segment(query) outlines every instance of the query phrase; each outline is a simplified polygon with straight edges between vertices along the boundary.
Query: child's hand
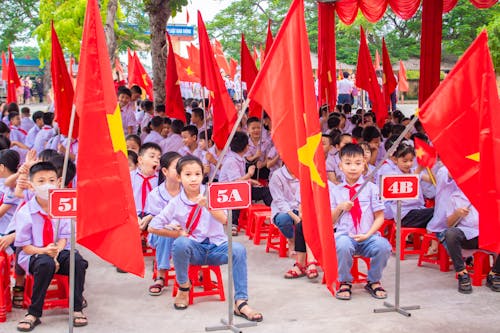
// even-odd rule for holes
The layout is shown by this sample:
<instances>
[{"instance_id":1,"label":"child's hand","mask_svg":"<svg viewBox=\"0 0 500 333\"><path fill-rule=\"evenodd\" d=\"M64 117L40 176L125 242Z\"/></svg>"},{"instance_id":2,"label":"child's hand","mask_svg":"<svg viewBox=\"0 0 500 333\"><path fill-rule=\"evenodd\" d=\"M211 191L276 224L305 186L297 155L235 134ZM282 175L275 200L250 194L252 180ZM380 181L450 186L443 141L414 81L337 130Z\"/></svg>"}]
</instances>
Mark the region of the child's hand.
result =
<instances>
[{"instance_id":1,"label":"child's hand","mask_svg":"<svg viewBox=\"0 0 500 333\"><path fill-rule=\"evenodd\" d=\"M257 160L256 166L259 170L260 169L264 167L265 166L265 162L259 160L258 162Z\"/></svg>"},{"instance_id":2,"label":"child's hand","mask_svg":"<svg viewBox=\"0 0 500 333\"><path fill-rule=\"evenodd\" d=\"M256 166L254 165L250 165L252 166L249 166L247 173L251 178L254 174L256 169Z\"/></svg>"},{"instance_id":3,"label":"child's hand","mask_svg":"<svg viewBox=\"0 0 500 333\"><path fill-rule=\"evenodd\" d=\"M10 234L12 235L8 235L1 237L0 238L0 251L3 251L14 242L15 237L10 236L15 234Z\"/></svg>"},{"instance_id":4,"label":"child's hand","mask_svg":"<svg viewBox=\"0 0 500 333\"><path fill-rule=\"evenodd\" d=\"M50 257L54 258L56 257L58 253L58 249L56 245L53 243L52 243L48 245L44 248L45 250L45 254L49 255Z\"/></svg>"},{"instance_id":5,"label":"child's hand","mask_svg":"<svg viewBox=\"0 0 500 333\"><path fill-rule=\"evenodd\" d=\"M251 185L254 187L263 187L263 185L258 181L254 179L251 179L249 180Z\"/></svg>"},{"instance_id":6,"label":"child's hand","mask_svg":"<svg viewBox=\"0 0 500 333\"><path fill-rule=\"evenodd\" d=\"M217 163L217 161L213 155L209 152L207 152L205 158L206 156L207 161L212 164L216 165Z\"/></svg>"},{"instance_id":7,"label":"child's hand","mask_svg":"<svg viewBox=\"0 0 500 333\"><path fill-rule=\"evenodd\" d=\"M28 169L30 167L37 162L38 162L37 155L37 153L35 149L30 149L32 150L29 150L26 156L25 163L26 165L27 163Z\"/></svg>"},{"instance_id":8,"label":"child's hand","mask_svg":"<svg viewBox=\"0 0 500 333\"><path fill-rule=\"evenodd\" d=\"M208 205L207 197L200 194L197 198L195 202L199 205L203 207L207 207Z\"/></svg>"},{"instance_id":9,"label":"child's hand","mask_svg":"<svg viewBox=\"0 0 500 333\"><path fill-rule=\"evenodd\" d=\"M369 236L365 234L356 234L358 235L353 235L351 236L354 240L358 242L362 242L369 238Z\"/></svg>"},{"instance_id":10,"label":"child's hand","mask_svg":"<svg viewBox=\"0 0 500 333\"><path fill-rule=\"evenodd\" d=\"M456 211L457 215L462 218L468 215L470 211L467 207L460 207L462 208L457 208Z\"/></svg>"},{"instance_id":11,"label":"child's hand","mask_svg":"<svg viewBox=\"0 0 500 333\"><path fill-rule=\"evenodd\" d=\"M25 190L29 188L29 182L27 174L22 173L18 178L16 184L17 187L22 190Z\"/></svg>"},{"instance_id":12,"label":"child's hand","mask_svg":"<svg viewBox=\"0 0 500 333\"><path fill-rule=\"evenodd\" d=\"M353 201L345 201L347 202L343 202L338 205L342 210L347 212L351 210L354 204Z\"/></svg>"},{"instance_id":13,"label":"child's hand","mask_svg":"<svg viewBox=\"0 0 500 333\"><path fill-rule=\"evenodd\" d=\"M173 230L179 231L179 237L184 236L188 236L188 233L179 225L174 225L173 228Z\"/></svg>"}]
</instances>

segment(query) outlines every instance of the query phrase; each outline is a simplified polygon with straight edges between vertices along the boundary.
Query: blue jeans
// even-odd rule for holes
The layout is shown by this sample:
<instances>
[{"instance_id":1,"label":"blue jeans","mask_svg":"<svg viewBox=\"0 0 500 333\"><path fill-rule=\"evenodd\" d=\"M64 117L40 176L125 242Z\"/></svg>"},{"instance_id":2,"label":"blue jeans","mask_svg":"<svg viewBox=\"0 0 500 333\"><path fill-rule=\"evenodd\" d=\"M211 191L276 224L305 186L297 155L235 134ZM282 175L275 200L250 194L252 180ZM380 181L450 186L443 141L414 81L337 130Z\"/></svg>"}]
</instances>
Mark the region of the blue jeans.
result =
<instances>
[{"instance_id":1,"label":"blue jeans","mask_svg":"<svg viewBox=\"0 0 500 333\"><path fill-rule=\"evenodd\" d=\"M278 213L274 216L273 221L276 226L284 236L288 239L290 239L294 237L294 222L293 220L288 213ZM298 211L294 210L293 212L298 215Z\"/></svg>"},{"instance_id":2,"label":"blue jeans","mask_svg":"<svg viewBox=\"0 0 500 333\"><path fill-rule=\"evenodd\" d=\"M353 279L350 271L353 263L353 255L357 254L362 256L371 258L370 264L371 268L368 272L367 278L369 282L376 282L381 280L383 268L384 269L391 254L391 246L387 240L387 239L377 235L373 235L364 241L359 243L347 235L343 234L335 235L336 248L338 264L338 269L339 281L344 282L352 282Z\"/></svg>"},{"instance_id":3,"label":"blue jeans","mask_svg":"<svg viewBox=\"0 0 500 333\"><path fill-rule=\"evenodd\" d=\"M228 243L224 242L218 246L205 241L201 243L186 237L179 237L174 240L173 244L172 255L178 284L184 284L189 281L188 274L188 269L189 265L208 265L217 266L228 263ZM233 277L235 293L234 300L248 300L247 285L247 265L246 250L244 246L239 243L233 242Z\"/></svg>"},{"instance_id":4,"label":"blue jeans","mask_svg":"<svg viewBox=\"0 0 500 333\"><path fill-rule=\"evenodd\" d=\"M155 256L157 264L157 268L166 270L170 269L170 259L172 251L173 238L160 236L149 233L148 237L148 241L151 247L155 248L156 252L156 256Z\"/></svg>"}]
</instances>

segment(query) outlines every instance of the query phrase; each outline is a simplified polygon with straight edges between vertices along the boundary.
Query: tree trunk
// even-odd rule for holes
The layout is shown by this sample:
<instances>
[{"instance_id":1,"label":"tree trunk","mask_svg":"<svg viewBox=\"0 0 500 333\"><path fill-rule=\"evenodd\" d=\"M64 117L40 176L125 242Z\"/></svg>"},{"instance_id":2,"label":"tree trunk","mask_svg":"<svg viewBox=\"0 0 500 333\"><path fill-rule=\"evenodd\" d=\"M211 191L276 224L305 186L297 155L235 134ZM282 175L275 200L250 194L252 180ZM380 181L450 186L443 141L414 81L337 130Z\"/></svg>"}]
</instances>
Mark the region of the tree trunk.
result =
<instances>
[{"instance_id":1,"label":"tree trunk","mask_svg":"<svg viewBox=\"0 0 500 333\"><path fill-rule=\"evenodd\" d=\"M115 21L117 12L118 0L109 0L107 8L106 18L106 22L104 28L106 39L107 46L110 59L111 66L113 67L114 63L115 55L117 47L117 41L116 34L114 28Z\"/></svg>"},{"instance_id":2,"label":"tree trunk","mask_svg":"<svg viewBox=\"0 0 500 333\"><path fill-rule=\"evenodd\" d=\"M170 5L169 7L170 0L150 0L146 8L149 14L150 20L151 42L151 52L152 58L153 78L154 100L155 105L165 104L165 99L166 93L165 89L166 67L166 56L167 52L166 41L166 24L171 14Z\"/></svg>"}]
</instances>

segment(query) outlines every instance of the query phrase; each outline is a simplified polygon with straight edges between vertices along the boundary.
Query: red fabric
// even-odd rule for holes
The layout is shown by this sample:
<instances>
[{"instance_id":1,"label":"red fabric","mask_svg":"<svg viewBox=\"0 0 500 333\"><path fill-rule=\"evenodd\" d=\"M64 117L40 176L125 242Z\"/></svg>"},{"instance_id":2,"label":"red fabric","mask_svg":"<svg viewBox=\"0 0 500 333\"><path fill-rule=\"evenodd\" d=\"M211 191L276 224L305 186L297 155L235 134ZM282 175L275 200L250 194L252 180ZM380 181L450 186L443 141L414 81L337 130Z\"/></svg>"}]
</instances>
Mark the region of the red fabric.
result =
<instances>
[{"instance_id":1,"label":"red fabric","mask_svg":"<svg viewBox=\"0 0 500 333\"><path fill-rule=\"evenodd\" d=\"M222 149L226 143L237 117L236 110L223 81L213 53L205 26L200 12L198 10L198 31L200 50L201 85L211 91L213 111L213 140L219 149Z\"/></svg>"},{"instance_id":2,"label":"red fabric","mask_svg":"<svg viewBox=\"0 0 500 333\"><path fill-rule=\"evenodd\" d=\"M437 160L437 154L435 148L427 143L423 140L416 137L414 139L416 157L417 159L417 163L427 168L432 168Z\"/></svg>"},{"instance_id":3,"label":"red fabric","mask_svg":"<svg viewBox=\"0 0 500 333\"><path fill-rule=\"evenodd\" d=\"M200 70L200 52L198 48L191 43L191 44L187 46L188 53L188 57L190 61L191 69L195 72L198 77L201 77Z\"/></svg>"},{"instance_id":4,"label":"red fabric","mask_svg":"<svg viewBox=\"0 0 500 333\"><path fill-rule=\"evenodd\" d=\"M358 59L356 71L356 86L367 91L372 104L372 110L376 116L377 124L381 129L388 115L387 109L386 109L383 97L376 75L368 47L364 30L362 26L360 28L360 46L358 54Z\"/></svg>"},{"instance_id":5,"label":"red fabric","mask_svg":"<svg viewBox=\"0 0 500 333\"><path fill-rule=\"evenodd\" d=\"M235 80L234 79L234 78L237 72L238 63L234 58L230 58L230 73L231 79Z\"/></svg>"},{"instance_id":6,"label":"red fabric","mask_svg":"<svg viewBox=\"0 0 500 333\"><path fill-rule=\"evenodd\" d=\"M73 57L71 55L69 65L69 74L72 81L73 83L74 77L73 66L75 63L75 61Z\"/></svg>"},{"instance_id":7,"label":"red fabric","mask_svg":"<svg viewBox=\"0 0 500 333\"><path fill-rule=\"evenodd\" d=\"M398 82L398 90L401 92L407 92L409 89L409 84L407 80L406 69L403 62L400 59L399 63Z\"/></svg>"},{"instance_id":8,"label":"red fabric","mask_svg":"<svg viewBox=\"0 0 500 333\"><path fill-rule=\"evenodd\" d=\"M146 93L149 99L153 100L154 97L153 92L153 83L139 59L139 58L136 52L133 56L133 62L134 64L132 68L133 71L131 76L129 72L129 81L128 79L129 86L136 85L140 86Z\"/></svg>"},{"instance_id":9,"label":"red fabric","mask_svg":"<svg viewBox=\"0 0 500 333\"><path fill-rule=\"evenodd\" d=\"M146 177L139 173L138 174L143 180L143 182L141 188L141 200L142 212L140 213L144 214L144 210L148 193L152 190L152 186L150 182L150 179L152 179L156 177L155 175Z\"/></svg>"},{"instance_id":10,"label":"red fabric","mask_svg":"<svg viewBox=\"0 0 500 333\"><path fill-rule=\"evenodd\" d=\"M447 77L422 106L419 113L419 117L434 146L460 188L479 211L480 221L479 226L480 230L479 237L480 246L498 253L500 249L500 221L499 217L500 169L498 154L500 148L498 131L499 125L497 111L500 110L492 61L487 44L487 36L484 31L464 53ZM467 138L463 139L466 132Z\"/></svg>"},{"instance_id":11,"label":"red fabric","mask_svg":"<svg viewBox=\"0 0 500 333\"><path fill-rule=\"evenodd\" d=\"M258 73L258 70L246 43L244 38L244 34L242 34L241 47L241 53L240 57L241 61L241 80L246 83L247 91L250 91L253 85L255 79ZM256 117L260 119L262 116L262 108L259 104L252 100L251 99L249 106L249 117Z\"/></svg>"},{"instance_id":12,"label":"red fabric","mask_svg":"<svg viewBox=\"0 0 500 333\"><path fill-rule=\"evenodd\" d=\"M9 61L7 67L8 71L7 90L7 103L13 103L11 102L17 103L17 96L16 89L21 86L21 82L12 56L12 53L9 46L8 54L9 52Z\"/></svg>"},{"instance_id":13,"label":"red fabric","mask_svg":"<svg viewBox=\"0 0 500 333\"><path fill-rule=\"evenodd\" d=\"M330 112L334 110L336 103L337 96L336 73L336 57L335 34L335 3L324 3L318 2L318 85L319 105L328 104Z\"/></svg>"},{"instance_id":14,"label":"red fabric","mask_svg":"<svg viewBox=\"0 0 500 333\"><path fill-rule=\"evenodd\" d=\"M403 19L407 20L414 16L420 6L420 4L421 0L389 0L389 4L394 13Z\"/></svg>"},{"instance_id":15,"label":"red fabric","mask_svg":"<svg viewBox=\"0 0 500 333\"><path fill-rule=\"evenodd\" d=\"M383 88L385 104L387 111L391 106L391 100L390 95L396 90L397 84L392 67L388 51L385 42L384 37L382 42L383 72Z\"/></svg>"},{"instance_id":16,"label":"red fabric","mask_svg":"<svg viewBox=\"0 0 500 333\"><path fill-rule=\"evenodd\" d=\"M362 212L359 200L356 196L356 198L353 202L353 206L350 211L350 212L356 232L357 233L359 229L361 219L362 215ZM357 194L356 188L360 186L360 184L356 184L352 186L346 185L343 186L349 190L349 197L351 201L354 196Z\"/></svg>"},{"instance_id":17,"label":"red fabric","mask_svg":"<svg viewBox=\"0 0 500 333\"><path fill-rule=\"evenodd\" d=\"M142 277L144 276L144 263L135 207L126 152L126 145L121 122L121 117L114 91L111 69L102 22L96 0L88 1L84 24L77 84L76 109L80 117L79 154L77 165L78 182L77 187L78 196L77 219L77 241L105 260L124 270Z\"/></svg>"},{"instance_id":18,"label":"red fabric","mask_svg":"<svg viewBox=\"0 0 500 333\"><path fill-rule=\"evenodd\" d=\"M380 67L380 56L378 50L379 49L376 49L375 56L374 67L375 71L382 69Z\"/></svg>"},{"instance_id":19,"label":"red fabric","mask_svg":"<svg viewBox=\"0 0 500 333\"><path fill-rule=\"evenodd\" d=\"M259 57L259 56L255 45L253 48L253 59L256 64Z\"/></svg>"},{"instance_id":20,"label":"red fabric","mask_svg":"<svg viewBox=\"0 0 500 333\"><path fill-rule=\"evenodd\" d=\"M272 20L268 20L267 34L266 39L265 49L265 53L264 60L271 48L273 43L273 36L271 28Z\"/></svg>"},{"instance_id":21,"label":"red fabric","mask_svg":"<svg viewBox=\"0 0 500 333\"><path fill-rule=\"evenodd\" d=\"M213 49L216 61L220 69L224 70L224 75L230 75L230 68L224 53L223 50L222 46L219 41L216 38L213 47Z\"/></svg>"},{"instance_id":22,"label":"red fabric","mask_svg":"<svg viewBox=\"0 0 500 333\"><path fill-rule=\"evenodd\" d=\"M38 214L42 217L44 222L42 234L43 246L44 247L48 246L50 244L54 243L54 232L52 222L48 215L38 212Z\"/></svg>"},{"instance_id":23,"label":"red fabric","mask_svg":"<svg viewBox=\"0 0 500 333\"><path fill-rule=\"evenodd\" d=\"M199 67L196 72L196 70L194 67L193 63L188 59L182 57L176 54L175 55L176 64L177 70L178 78L180 81L189 82L200 82L200 78Z\"/></svg>"},{"instance_id":24,"label":"red fabric","mask_svg":"<svg viewBox=\"0 0 500 333\"><path fill-rule=\"evenodd\" d=\"M27 135L27 133L24 129L20 128L16 128L13 126L9 126L9 127L11 131L16 130L20 132L24 135Z\"/></svg>"},{"instance_id":25,"label":"red fabric","mask_svg":"<svg viewBox=\"0 0 500 333\"><path fill-rule=\"evenodd\" d=\"M422 105L425 101L432 93L440 83L440 70L441 52L442 30L442 22L443 0L423 0L422 7L422 27L421 46L420 69L419 92L419 105Z\"/></svg>"},{"instance_id":26,"label":"red fabric","mask_svg":"<svg viewBox=\"0 0 500 333\"><path fill-rule=\"evenodd\" d=\"M128 63L128 69L127 67L128 75L127 79L130 87L130 82L135 72L134 67L135 63L134 56L130 50L131 49L127 49Z\"/></svg>"},{"instance_id":27,"label":"red fabric","mask_svg":"<svg viewBox=\"0 0 500 333\"><path fill-rule=\"evenodd\" d=\"M63 52L55 29L52 22L51 29L52 44L51 53L51 70L54 98L54 120L58 123L61 133L67 137L69 134L70 121L74 98L74 93L73 84L70 75L69 75ZM77 115L75 115L72 138L78 138L79 120Z\"/></svg>"},{"instance_id":28,"label":"red fabric","mask_svg":"<svg viewBox=\"0 0 500 333\"><path fill-rule=\"evenodd\" d=\"M189 23L190 20L189 11L186 10L186 23Z\"/></svg>"},{"instance_id":29,"label":"red fabric","mask_svg":"<svg viewBox=\"0 0 500 333\"><path fill-rule=\"evenodd\" d=\"M331 223L331 215L324 154L321 144L321 132L317 110L309 43L305 25L303 0L294 0L262 68L257 77L248 97L257 101L268 112L273 124L272 138L283 161L300 182L302 217L305 238L315 257L321 264L324 271L327 285L332 294L337 275L337 265L333 231Z\"/></svg>"},{"instance_id":30,"label":"red fabric","mask_svg":"<svg viewBox=\"0 0 500 333\"><path fill-rule=\"evenodd\" d=\"M114 66L116 71L119 73L119 77L117 79L119 82L124 76L124 71L119 59L116 56L115 60L115 64Z\"/></svg>"},{"instance_id":31,"label":"red fabric","mask_svg":"<svg viewBox=\"0 0 500 333\"><path fill-rule=\"evenodd\" d=\"M1 58L2 64L2 78L0 78L4 81L7 81L8 79L8 68L6 59L5 52L2 51L2 56L1 54L2 60Z\"/></svg>"},{"instance_id":32,"label":"red fabric","mask_svg":"<svg viewBox=\"0 0 500 333\"><path fill-rule=\"evenodd\" d=\"M181 120L185 123L186 119L183 100L181 94L180 83L177 72L176 58L170 36L167 32L169 50L167 58L166 71L167 76L165 82L166 96L165 101L166 117L173 118Z\"/></svg>"},{"instance_id":33,"label":"red fabric","mask_svg":"<svg viewBox=\"0 0 500 333\"><path fill-rule=\"evenodd\" d=\"M196 212L198 206L199 208L199 205L192 205L192 207L187 219L186 226L186 230L187 230L189 237L195 231L199 223L202 213L202 208L199 209L197 214L195 217L194 215Z\"/></svg>"}]
</instances>

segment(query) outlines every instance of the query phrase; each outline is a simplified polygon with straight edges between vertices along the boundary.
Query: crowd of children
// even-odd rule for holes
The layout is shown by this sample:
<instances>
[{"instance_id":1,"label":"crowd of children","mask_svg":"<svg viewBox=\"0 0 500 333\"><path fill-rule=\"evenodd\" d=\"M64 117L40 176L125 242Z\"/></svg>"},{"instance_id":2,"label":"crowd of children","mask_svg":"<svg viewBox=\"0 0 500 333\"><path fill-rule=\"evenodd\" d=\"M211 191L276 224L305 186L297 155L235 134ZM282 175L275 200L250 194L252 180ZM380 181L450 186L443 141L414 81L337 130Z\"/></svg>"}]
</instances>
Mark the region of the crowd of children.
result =
<instances>
[{"instance_id":1,"label":"crowd of children","mask_svg":"<svg viewBox=\"0 0 500 333\"><path fill-rule=\"evenodd\" d=\"M174 309L183 310L189 306L188 292L192 286L187 274L189 265L219 265L227 263L227 239L222 225L232 223L233 237L238 235L239 211L233 211L231 222L223 212L209 210L205 193L205 185L209 180L221 182L247 180L251 183L252 199L271 207L271 221L288 240L289 254L296 262L283 276L289 280L306 276L311 279L317 278L320 266L308 246L302 230L300 187L299 181L281 160L272 140L272 124L268 116L244 118L230 143L230 149L221 161L221 149L212 142L212 123L208 101L186 99L186 122L165 117L165 107L140 98L142 92L139 87L118 87L118 99L127 147L132 188L138 219L138 232L148 231L147 244L156 249L155 263L159 272L147 292L153 296L161 295L165 288L166 272L174 265L179 291L174 301ZM420 125L400 143L392 156L385 160L384 156L410 121L399 111L393 112L382 129L376 127L376 116L370 111L357 110L353 115L351 104L338 106L333 113L325 107L320 108L320 120L323 132L322 142L328 179L332 220L324 223L332 223L335 233L339 282L336 297L341 300L351 300L353 254L371 258L365 289L376 299L387 298L387 293L380 282L391 252L391 244L378 232L384 221L395 217L395 202L382 202L379 193L379 177L388 174L418 174L424 189L416 200L402 202L402 227L427 228L429 232L435 232L449 252L458 276L458 291L469 294L473 289L460 249L478 249L478 214L440 162L433 169L438 184L430 184L431 178L416 161L413 137L427 138ZM68 275L69 220L62 220L57 224L47 216L47 192L61 183L62 156L67 146L67 138L60 135L52 113L37 111L31 117L30 110L13 103L3 107L3 116L0 129L0 249L17 253L16 282L13 291L14 306L22 306L25 274L34 275L33 295L27 316L17 325L19 331L29 331L39 324L46 290L54 273ZM246 249L236 241L233 245L233 265L235 314L251 321L263 321L263 315L248 305ZM87 319L81 310L87 305L83 295L87 262L77 253L74 326L87 325ZM78 138L70 142L70 168L64 184L75 186L75 162L78 157ZM493 291L500 291L500 260L497 259L487 279L487 284ZM435 208L427 208L424 199L434 199Z\"/></svg>"}]
</instances>

